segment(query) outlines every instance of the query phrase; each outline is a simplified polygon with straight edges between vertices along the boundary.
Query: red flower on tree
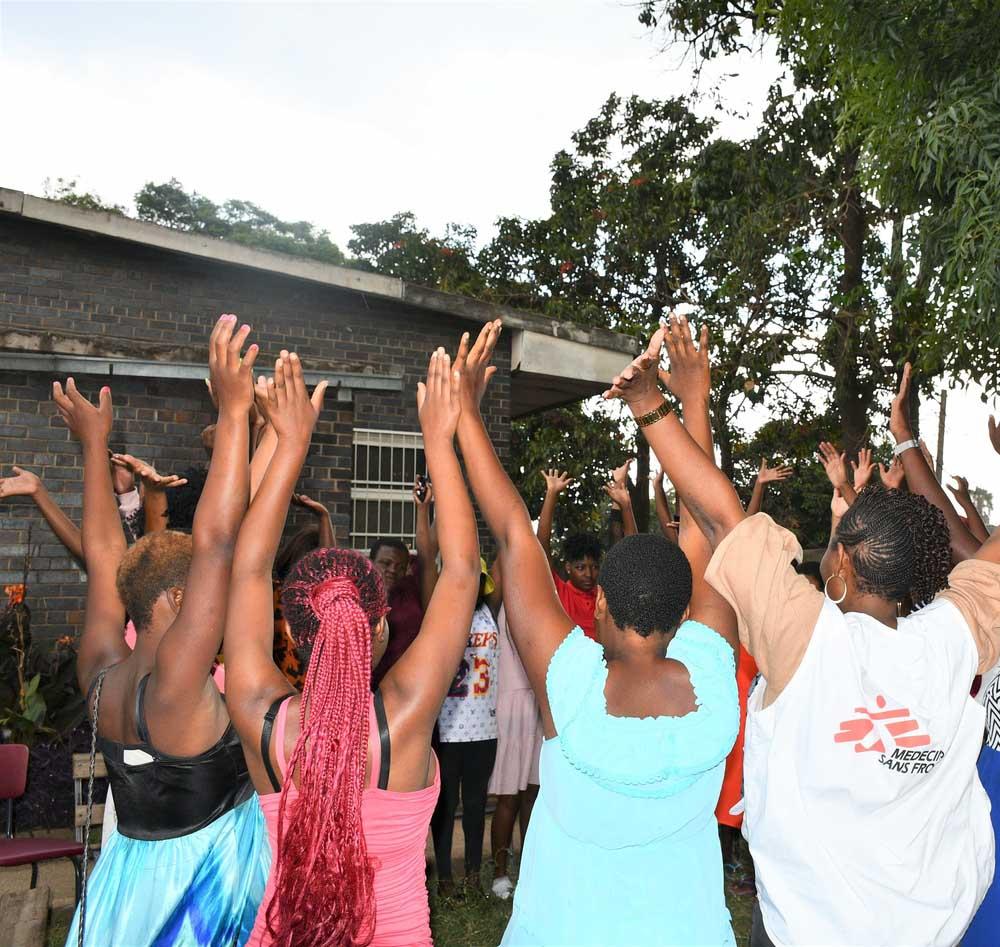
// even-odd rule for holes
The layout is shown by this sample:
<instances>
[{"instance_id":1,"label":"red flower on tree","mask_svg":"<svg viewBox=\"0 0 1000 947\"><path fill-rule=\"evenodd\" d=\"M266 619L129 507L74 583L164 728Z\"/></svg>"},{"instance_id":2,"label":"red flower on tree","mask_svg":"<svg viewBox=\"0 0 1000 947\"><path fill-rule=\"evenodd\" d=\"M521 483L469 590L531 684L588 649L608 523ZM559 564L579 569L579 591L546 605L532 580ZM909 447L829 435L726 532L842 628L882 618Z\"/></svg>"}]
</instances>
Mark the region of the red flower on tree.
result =
<instances>
[{"instance_id":1,"label":"red flower on tree","mask_svg":"<svg viewBox=\"0 0 1000 947\"><path fill-rule=\"evenodd\" d=\"M8 599L8 605L12 607L24 602L25 594L25 584L14 584L3 587Z\"/></svg>"},{"instance_id":2,"label":"red flower on tree","mask_svg":"<svg viewBox=\"0 0 1000 947\"><path fill-rule=\"evenodd\" d=\"M559 268L559 272L564 275L570 272L574 268L574 264L570 261L566 260L560 264Z\"/></svg>"}]
</instances>

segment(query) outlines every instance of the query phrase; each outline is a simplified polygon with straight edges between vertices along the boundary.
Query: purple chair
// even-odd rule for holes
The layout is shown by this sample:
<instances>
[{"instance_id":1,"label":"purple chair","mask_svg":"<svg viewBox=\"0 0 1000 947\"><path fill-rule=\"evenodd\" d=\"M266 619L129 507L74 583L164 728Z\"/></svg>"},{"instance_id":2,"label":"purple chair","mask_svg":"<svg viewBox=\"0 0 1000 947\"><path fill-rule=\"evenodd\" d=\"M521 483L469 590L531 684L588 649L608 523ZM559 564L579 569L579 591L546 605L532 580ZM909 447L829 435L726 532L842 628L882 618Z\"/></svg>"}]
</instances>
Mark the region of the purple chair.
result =
<instances>
[{"instance_id":1,"label":"purple chair","mask_svg":"<svg viewBox=\"0 0 1000 947\"><path fill-rule=\"evenodd\" d=\"M69 858L74 865L76 901L80 899L83 876L83 862L84 846L74 840L15 838L13 820L14 800L23 795L26 787L29 753L28 747L20 744L0 744L0 800L7 800L5 835L0 840L0 867L16 867L31 864L31 889L37 885L38 862L61 858Z\"/></svg>"}]
</instances>

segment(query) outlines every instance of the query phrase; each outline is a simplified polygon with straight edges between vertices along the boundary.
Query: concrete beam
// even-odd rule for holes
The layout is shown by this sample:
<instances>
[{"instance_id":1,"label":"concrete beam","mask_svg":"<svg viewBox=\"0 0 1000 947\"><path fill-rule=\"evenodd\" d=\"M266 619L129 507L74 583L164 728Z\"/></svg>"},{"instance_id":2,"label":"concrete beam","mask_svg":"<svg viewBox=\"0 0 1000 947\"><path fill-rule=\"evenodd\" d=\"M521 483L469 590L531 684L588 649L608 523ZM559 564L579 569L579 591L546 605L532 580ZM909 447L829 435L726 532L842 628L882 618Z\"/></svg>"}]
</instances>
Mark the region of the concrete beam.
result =
<instances>
[{"instance_id":1,"label":"concrete beam","mask_svg":"<svg viewBox=\"0 0 1000 947\"><path fill-rule=\"evenodd\" d=\"M101 376L134 377L161 379L204 380L207 376L207 368L204 363L188 363L133 359L113 359L53 353L27 352L0 352L0 370L37 372L59 377L80 374ZM350 401L353 390L402 391L402 377L333 372L304 371L307 384L314 385L325 378L336 389L338 401Z\"/></svg>"},{"instance_id":2,"label":"concrete beam","mask_svg":"<svg viewBox=\"0 0 1000 947\"><path fill-rule=\"evenodd\" d=\"M481 324L500 316L509 329L521 329L632 355L638 354L638 342L630 337L602 328L590 328L567 322L558 322L537 314L431 289L373 273L245 246L238 243L172 229L107 212L86 209L25 194L18 191L0 188L0 221L4 213L43 223L130 242L223 264L250 268L407 304Z\"/></svg>"}]
</instances>

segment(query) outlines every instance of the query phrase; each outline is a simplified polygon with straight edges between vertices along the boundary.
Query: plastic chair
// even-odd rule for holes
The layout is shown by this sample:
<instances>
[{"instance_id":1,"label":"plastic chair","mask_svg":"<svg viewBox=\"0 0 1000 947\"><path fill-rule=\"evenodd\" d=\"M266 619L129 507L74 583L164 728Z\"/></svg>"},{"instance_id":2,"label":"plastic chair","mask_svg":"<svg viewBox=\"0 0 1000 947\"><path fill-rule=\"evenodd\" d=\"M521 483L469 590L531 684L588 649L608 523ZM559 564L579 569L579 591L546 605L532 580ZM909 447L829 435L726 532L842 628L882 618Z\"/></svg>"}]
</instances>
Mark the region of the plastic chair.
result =
<instances>
[{"instance_id":1,"label":"plastic chair","mask_svg":"<svg viewBox=\"0 0 1000 947\"><path fill-rule=\"evenodd\" d=\"M14 867L31 865L31 888L37 887L38 863L59 858L69 858L74 865L76 901L80 898L83 876L83 863L84 845L73 840L14 838L14 800L23 795L26 787L29 755L28 747L20 744L0 744L0 800L7 800L5 835L0 840L0 867Z\"/></svg>"}]
</instances>

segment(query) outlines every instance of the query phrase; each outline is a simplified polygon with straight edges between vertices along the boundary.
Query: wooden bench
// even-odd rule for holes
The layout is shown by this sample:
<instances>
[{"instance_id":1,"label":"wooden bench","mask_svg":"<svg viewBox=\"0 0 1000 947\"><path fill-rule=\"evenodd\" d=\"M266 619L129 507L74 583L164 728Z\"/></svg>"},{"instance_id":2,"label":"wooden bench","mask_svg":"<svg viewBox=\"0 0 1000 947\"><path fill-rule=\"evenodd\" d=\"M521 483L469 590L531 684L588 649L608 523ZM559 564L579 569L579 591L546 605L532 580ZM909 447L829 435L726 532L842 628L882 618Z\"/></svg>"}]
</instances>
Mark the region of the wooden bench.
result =
<instances>
[{"instance_id":1,"label":"wooden bench","mask_svg":"<svg viewBox=\"0 0 1000 947\"><path fill-rule=\"evenodd\" d=\"M90 753L74 753L72 759L75 805L75 836L77 842L83 843L87 811L87 789L90 771ZM95 760L94 775L95 779L107 780L107 771L103 755L98 753ZM91 825L100 829L103 824L105 808L105 804L94 804ZM96 845L91 844L91 852L96 854L100 849L101 843L100 837Z\"/></svg>"}]
</instances>

